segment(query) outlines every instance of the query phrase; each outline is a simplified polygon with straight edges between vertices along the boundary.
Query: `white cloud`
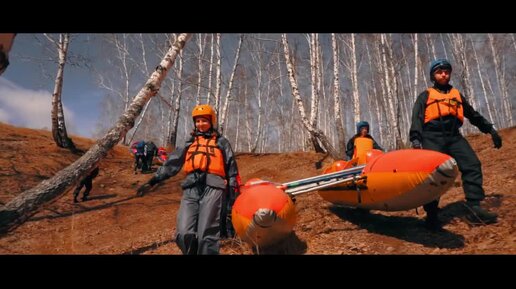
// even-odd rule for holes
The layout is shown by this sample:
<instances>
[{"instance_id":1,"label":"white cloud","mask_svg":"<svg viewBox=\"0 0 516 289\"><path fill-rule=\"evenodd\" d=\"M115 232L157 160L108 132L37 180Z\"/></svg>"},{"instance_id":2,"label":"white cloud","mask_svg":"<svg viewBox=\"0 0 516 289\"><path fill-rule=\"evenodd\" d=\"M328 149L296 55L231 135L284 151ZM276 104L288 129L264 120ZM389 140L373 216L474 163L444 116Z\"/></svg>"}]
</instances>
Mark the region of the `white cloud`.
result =
<instances>
[{"instance_id":1,"label":"white cloud","mask_svg":"<svg viewBox=\"0 0 516 289\"><path fill-rule=\"evenodd\" d=\"M37 129L46 128L51 129L51 92L43 90L34 90L25 88L0 76L0 121L19 126ZM73 125L74 114L63 104L66 123L68 128L68 121L72 127Z\"/></svg>"}]
</instances>

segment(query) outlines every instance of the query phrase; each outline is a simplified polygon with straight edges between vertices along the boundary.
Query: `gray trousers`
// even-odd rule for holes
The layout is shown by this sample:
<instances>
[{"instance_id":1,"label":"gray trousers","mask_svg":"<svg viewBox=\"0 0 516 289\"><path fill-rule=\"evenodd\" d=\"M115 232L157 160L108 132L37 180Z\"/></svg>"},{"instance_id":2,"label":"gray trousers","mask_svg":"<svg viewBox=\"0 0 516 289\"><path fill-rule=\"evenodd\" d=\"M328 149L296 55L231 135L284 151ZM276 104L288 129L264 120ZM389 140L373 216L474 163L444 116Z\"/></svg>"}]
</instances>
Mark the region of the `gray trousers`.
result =
<instances>
[{"instance_id":1,"label":"gray trousers","mask_svg":"<svg viewBox=\"0 0 516 289\"><path fill-rule=\"evenodd\" d=\"M177 218L176 233L176 243L184 255L210 255L219 254L220 245L219 244L220 236L221 210L226 197L223 189L215 188L206 185L202 186L196 186L184 189L182 198Z\"/></svg>"}]
</instances>

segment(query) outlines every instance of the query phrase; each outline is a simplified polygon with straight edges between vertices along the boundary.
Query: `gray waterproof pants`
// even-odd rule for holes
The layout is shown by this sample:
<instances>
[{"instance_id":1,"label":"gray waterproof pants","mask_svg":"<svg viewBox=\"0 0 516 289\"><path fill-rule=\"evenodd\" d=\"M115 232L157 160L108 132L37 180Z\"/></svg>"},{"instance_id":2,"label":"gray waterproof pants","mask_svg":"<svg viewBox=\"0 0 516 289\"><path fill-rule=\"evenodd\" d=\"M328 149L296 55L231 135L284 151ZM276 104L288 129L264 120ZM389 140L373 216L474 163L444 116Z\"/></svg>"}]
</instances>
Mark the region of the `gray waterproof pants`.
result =
<instances>
[{"instance_id":1,"label":"gray waterproof pants","mask_svg":"<svg viewBox=\"0 0 516 289\"><path fill-rule=\"evenodd\" d=\"M176 233L176 243L184 255L208 255L219 254L219 249L221 213L222 206L225 202L225 194L223 189L215 188L205 185L203 186L196 186L184 189L183 195L180 206L177 218Z\"/></svg>"}]
</instances>

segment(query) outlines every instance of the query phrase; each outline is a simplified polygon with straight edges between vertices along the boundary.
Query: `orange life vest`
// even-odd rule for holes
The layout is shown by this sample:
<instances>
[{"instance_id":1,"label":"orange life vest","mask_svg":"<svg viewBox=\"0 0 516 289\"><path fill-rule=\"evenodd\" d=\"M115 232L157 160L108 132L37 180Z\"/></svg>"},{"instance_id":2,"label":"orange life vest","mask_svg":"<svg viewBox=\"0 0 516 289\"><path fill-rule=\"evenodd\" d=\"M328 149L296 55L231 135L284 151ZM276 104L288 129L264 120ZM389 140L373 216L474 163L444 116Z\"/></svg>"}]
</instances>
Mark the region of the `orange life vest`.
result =
<instances>
[{"instance_id":1,"label":"orange life vest","mask_svg":"<svg viewBox=\"0 0 516 289\"><path fill-rule=\"evenodd\" d=\"M221 149L217 145L216 136L207 139L203 137L196 137L194 141L190 146L186 154L184 168L184 172L189 173L198 170L225 177L224 160Z\"/></svg>"},{"instance_id":2,"label":"orange life vest","mask_svg":"<svg viewBox=\"0 0 516 289\"><path fill-rule=\"evenodd\" d=\"M365 164L367 159L367 153L372 151L373 147L373 141L371 138L363 137L356 137L354 141L354 149L353 158L358 157L357 165Z\"/></svg>"},{"instance_id":3,"label":"orange life vest","mask_svg":"<svg viewBox=\"0 0 516 289\"><path fill-rule=\"evenodd\" d=\"M432 120L442 117L450 115L457 117L463 124L464 116L462 103L462 99L458 90L453 88L446 94L440 92L433 88L426 89L429 93L426 105L424 124Z\"/></svg>"}]
</instances>

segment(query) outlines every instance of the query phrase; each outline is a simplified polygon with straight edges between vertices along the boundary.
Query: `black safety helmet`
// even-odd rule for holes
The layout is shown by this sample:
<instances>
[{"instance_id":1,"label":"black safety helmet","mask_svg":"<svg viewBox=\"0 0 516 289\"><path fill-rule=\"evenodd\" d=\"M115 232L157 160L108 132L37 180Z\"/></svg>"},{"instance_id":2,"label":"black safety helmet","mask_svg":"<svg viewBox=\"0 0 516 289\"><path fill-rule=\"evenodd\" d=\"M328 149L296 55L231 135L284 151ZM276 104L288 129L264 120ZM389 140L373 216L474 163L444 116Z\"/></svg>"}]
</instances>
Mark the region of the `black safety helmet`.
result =
<instances>
[{"instance_id":1,"label":"black safety helmet","mask_svg":"<svg viewBox=\"0 0 516 289\"><path fill-rule=\"evenodd\" d=\"M450 73L452 71L452 67L450 63L447 59L437 59L433 61L432 62L430 66L430 77L431 81L435 81L434 74L435 71L440 68L441 69L446 69L450 70Z\"/></svg>"},{"instance_id":2,"label":"black safety helmet","mask_svg":"<svg viewBox=\"0 0 516 289\"><path fill-rule=\"evenodd\" d=\"M362 127L367 127L369 133L370 129L370 127L368 122L366 121L361 121L356 124L357 132L357 134L359 134Z\"/></svg>"}]
</instances>

